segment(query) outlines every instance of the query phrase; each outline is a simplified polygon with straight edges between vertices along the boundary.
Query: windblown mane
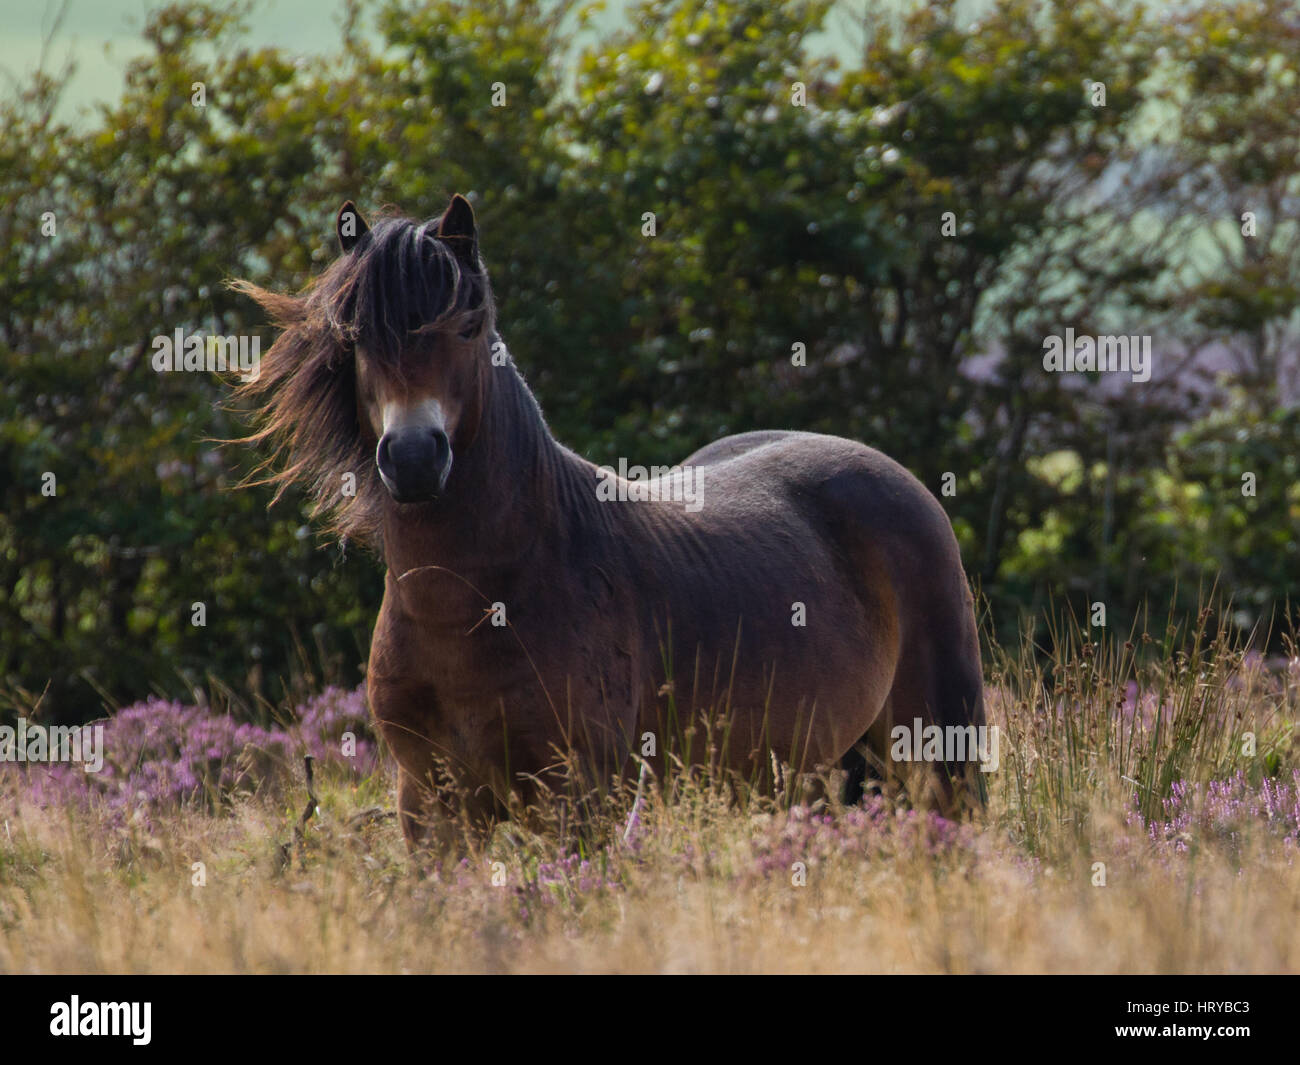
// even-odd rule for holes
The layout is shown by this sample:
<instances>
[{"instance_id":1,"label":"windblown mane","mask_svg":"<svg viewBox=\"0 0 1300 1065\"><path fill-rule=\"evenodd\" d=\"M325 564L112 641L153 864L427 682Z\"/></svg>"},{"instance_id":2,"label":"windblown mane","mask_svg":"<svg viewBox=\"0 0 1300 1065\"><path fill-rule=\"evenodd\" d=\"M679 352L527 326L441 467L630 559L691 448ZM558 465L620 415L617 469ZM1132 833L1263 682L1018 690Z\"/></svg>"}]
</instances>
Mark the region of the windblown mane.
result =
<instances>
[{"instance_id":1,"label":"windblown mane","mask_svg":"<svg viewBox=\"0 0 1300 1065\"><path fill-rule=\"evenodd\" d=\"M257 301L282 333L262 358L259 376L236 387L233 399L253 402L252 417L260 428L235 442L271 447L245 483L276 485L275 502L293 482L305 485L313 500L313 513L334 534L374 545L378 542L383 489L358 419L356 360L359 351L382 371L401 377L401 356L413 336L434 331L473 331L481 338L493 332L494 308L490 284L481 260L470 269L437 234L437 220L422 223L396 215L386 215L298 295L277 293L240 279L230 286ZM344 473L356 476L355 496L343 495Z\"/></svg>"}]
</instances>

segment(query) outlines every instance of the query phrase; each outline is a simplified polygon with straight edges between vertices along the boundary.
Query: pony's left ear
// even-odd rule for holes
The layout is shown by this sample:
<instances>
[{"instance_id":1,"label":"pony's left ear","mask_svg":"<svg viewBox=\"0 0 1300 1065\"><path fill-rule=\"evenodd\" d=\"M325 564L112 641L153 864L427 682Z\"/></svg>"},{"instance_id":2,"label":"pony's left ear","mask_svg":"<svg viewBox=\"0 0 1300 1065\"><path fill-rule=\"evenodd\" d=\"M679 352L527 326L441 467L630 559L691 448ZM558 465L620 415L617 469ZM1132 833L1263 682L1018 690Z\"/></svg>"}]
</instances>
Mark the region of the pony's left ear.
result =
<instances>
[{"instance_id":1,"label":"pony's left ear","mask_svg":"<svg viewBox=\"0 0 1300 1065\"><path fill-rule=\"evenodd\" d=\"M467 199L459 194L455 194L439 222L438 237L448 242L452 249L461 260L472 265L476 263L478 249L476 224L472 208Z\"/></svg>"},{"instance_id":2,"label":"pony's left ear","mask_svg":"<svg viewBox=\"0 0 1300 1065\"><path fill-rule=\"evenodd\" d=\"M348 200L340 207L336 220L336 229L340 245L344 253L348 253L369 230L368 225L352 201Z\"/></svg>"}]
</instances>

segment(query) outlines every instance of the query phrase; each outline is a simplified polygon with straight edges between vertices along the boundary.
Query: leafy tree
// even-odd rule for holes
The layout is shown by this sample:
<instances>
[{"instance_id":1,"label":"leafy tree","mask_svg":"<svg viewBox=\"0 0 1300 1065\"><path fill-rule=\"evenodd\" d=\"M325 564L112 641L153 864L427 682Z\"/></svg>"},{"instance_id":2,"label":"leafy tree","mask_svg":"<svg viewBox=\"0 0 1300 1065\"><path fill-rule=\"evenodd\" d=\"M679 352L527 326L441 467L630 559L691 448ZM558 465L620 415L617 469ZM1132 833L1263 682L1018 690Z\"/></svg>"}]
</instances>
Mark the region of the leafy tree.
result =
<instances>
[{"instance_id":1,"label":"leafy tree","mask_svg":"<svg viewBox=\"0 0 1300 1065\"><path fill-rule=\"evenodd\" d=\"M937 0L892 10L820 0L635 2L615 27L597 33L592 6L524 0L489 7L442 0L361 0L349 6L336 53L312 58L247 44L246 6L179 2L152 12L120 98L73 127L54 117L67 74L38 74L0 103L0 673L13 704L72 719L155 689L176 696L205 681L254 704L285 685L357 680L381 587L378 560L321 541L293 492L271 510L266 490L234 487L261 457L228 444L246 425L217 375L153 371L155 337L197 333L273 340L258 311L223 283L234 276L289 290L303 286L335 255L331 220L342 199L430 216L457 190L475 199L505 335L561 438L597 461L673 462L722 433L789 426L851 435L896 456L938 494L951 473L956 495L940 495L1000 626L1055 599L1105 600L1117 626L1149 596L1193 606L1196 585L1219 573L1249 628L1296 592L1296 415L1276 385L1291 372L1300 263L1288 207L1298 190L1296 26L1283 0L1208 0L1170 15L1140 7L995 0L973 21ZM1070 324L1080 333L1148 334L1188 364L1145 384L1044 373L1042 339ZM1233 393L1193 375L1194 357L1215 345L1232 352ZM860 49L826 54L826 35L856 33ZM1242 473L1256 473L1256 495L1242 495ZM193 603L206 604L206 626L192 625Z\"/></svg>"}]
</instances>

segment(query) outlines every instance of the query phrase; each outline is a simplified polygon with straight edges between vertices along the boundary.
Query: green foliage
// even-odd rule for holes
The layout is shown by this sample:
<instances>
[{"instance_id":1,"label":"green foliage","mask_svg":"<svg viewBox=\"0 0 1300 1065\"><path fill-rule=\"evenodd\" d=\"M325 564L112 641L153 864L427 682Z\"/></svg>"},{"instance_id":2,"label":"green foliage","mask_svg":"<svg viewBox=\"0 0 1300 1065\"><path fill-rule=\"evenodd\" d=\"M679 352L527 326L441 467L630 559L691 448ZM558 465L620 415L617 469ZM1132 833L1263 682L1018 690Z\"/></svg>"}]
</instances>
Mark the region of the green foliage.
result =
<instances>
[{"instance_id":1,"label":"green foliage","mask_svg":"<svg viewBox=\"0 0 1300 1065\"><path fill-rule=\"evenodd\" d=\"M245 428L218 379L151 370L152 337L176 331L274 336L253 307L222 284L233 276L295 290L333 257L332 215L344 198L430 216L457 190L475 198L504 333L561 439L596 461L672 462L724 432L790 426L851 435L896 456L936 491L951 472L958 491L942 500L1003 632L1052 598L1106 599L1116 626L1150 595L1192 606L1196 585L1220 575L1251 626L1297 589L1297 414L1276 401L1300 272L1286 201L1297 192L1295 37L1283 3L1213 3L1158 21L1138 7L998 0L973 24L936 1L887 17L828 2L637 2L616 29L594 34L591 7L526 0L500 5L388 0L351 7L336 54L312 58L247 45L242 7L182 2L152 13L121 98L74 128L54 119L63 80L43 74L0 103L0 595L0 674L13 697L70 718L156 689L174 696L208 676L250 697L274 698L304 668L355 683L382 585L377 561L318 541L293 493L269 511L263 489L233 490L260 457L216 442ZM1080 332L1154 333L1158 347L1229 338L1245 354L1237 399L1201 420L1155 386L1073 387L1042 370L1042 338L1069 323ZM1123 167L1138 178L1122 201L1108 194ZM827 36L861 41L860 55L821 47ZM1241 211L1258 212L1259 239L1239 232ZM1242 497L1240 473L1258 472L1257 495ZM207 627L191 626L192 603L207 604ZM1105 107L1089 99L1092 80L1105 82ZM41 495L43 473L57 475L57 496ZM57 235L41 235L43 213L54 212Z\"/></svg>"},{"instance_id":2,"label":"green foliage","mask_svg":"<svg viewBox=\"0 0 1300 1065\"><path fill-rule=\"evenodd\" d=\"M1141 509L1131 529L1131 549L1144 555L1149 566L1177 581L1182 609L1193 609L1197 588L1217 582L1221 591L1232 596L1240 628L1276 628L1282 619L1271 615L1281 598L1291 596L1300 588L1300 447L1300 408L1283 408L1261 413L1241 389L1236 389L1226 406L1177 434L1167 448L1165 469L1157 471L1143 486Z\"/></svg>"}]
</instances>

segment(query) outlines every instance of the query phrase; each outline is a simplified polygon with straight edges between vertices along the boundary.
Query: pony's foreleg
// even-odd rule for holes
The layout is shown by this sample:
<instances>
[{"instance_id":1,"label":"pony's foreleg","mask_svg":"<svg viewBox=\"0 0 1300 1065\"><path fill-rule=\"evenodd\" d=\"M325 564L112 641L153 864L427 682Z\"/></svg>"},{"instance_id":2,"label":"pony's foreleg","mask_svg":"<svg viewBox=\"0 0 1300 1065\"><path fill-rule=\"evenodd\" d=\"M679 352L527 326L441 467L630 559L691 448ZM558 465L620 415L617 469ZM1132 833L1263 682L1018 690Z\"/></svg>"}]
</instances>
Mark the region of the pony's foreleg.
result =
<instances>
[{"instance_id":1,"label":"pony's foreleg","mask_svg":"<svg viewBox=\"0 0 1300 1065\"><path fill-rule=\"evenodd\" d=\"M447 834L445 827L445 817L440 817L433 791L407 770L399 767L398 797L398 812L405 841L409 852L415 854L432 849L441 851L447 848L438 845Z\"/></svg>"},{"instance_id":2,"label":"pony's foreleg","mask_svg":"<svg viewBox=\"0 0 1300 1065\"><path fill-rule=\"evenodd\" d=\"M435 787L429 775L421 778L399 766L398 812L408 851L413 855L423 854L458 860L489 839L500 813L496 797L483 791L467 792L450 785Z\"/></svg>"}]
</instances>

